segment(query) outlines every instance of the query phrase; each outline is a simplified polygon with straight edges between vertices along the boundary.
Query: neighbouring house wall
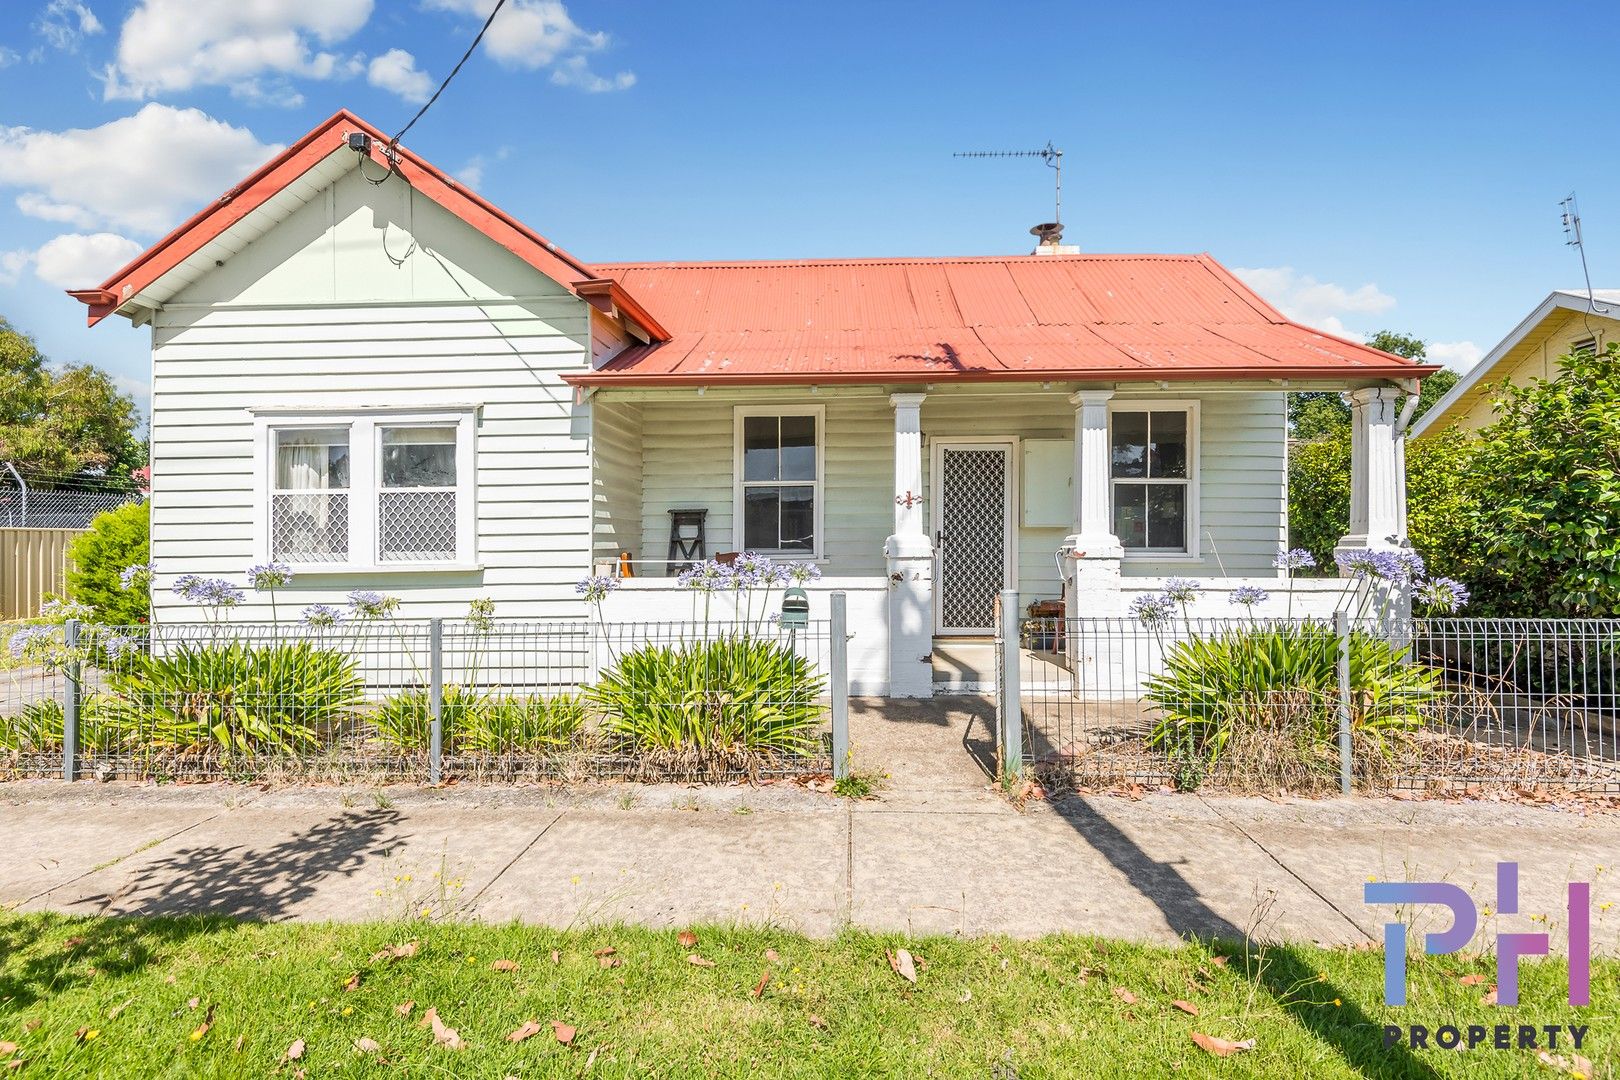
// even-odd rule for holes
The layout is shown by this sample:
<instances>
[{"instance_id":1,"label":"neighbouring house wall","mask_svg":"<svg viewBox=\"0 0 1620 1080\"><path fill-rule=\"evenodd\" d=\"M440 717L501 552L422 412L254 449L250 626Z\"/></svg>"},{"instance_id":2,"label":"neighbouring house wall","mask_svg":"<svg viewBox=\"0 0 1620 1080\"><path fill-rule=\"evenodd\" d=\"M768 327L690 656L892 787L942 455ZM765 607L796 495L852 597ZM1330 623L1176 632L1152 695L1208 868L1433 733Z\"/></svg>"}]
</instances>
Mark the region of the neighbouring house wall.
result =
<instances>
[{"instance_id":1,"label":"neighbouring house wall","mask_svg":"<svg viewBox=\"0 0 1620 1080\"><path fill-rule=\"evenodd\" d=\"M590 566L592 519L589 414L559 377L589 365L590 330L584 302L395 179L373 188L351 171L156 313L153 324L152 511L157 618L178 621L198 613L172 596L169 588L178 573L224 576L238 583L255 556L252 407L479 406L476 446L477 571L302 575L277 598L283 619L310 602L340 603L350 588L373 588L404 596L406 617L458 616L472 597L493 597L500 616L584 615L572 588ZM251 597L242 619L268 616L263 600Z\"/></svg>"},{"instance_id":2,"label":"neighbouring house wall","mask_svg":"<svg viewBox=\"0 0 1620 1080\"><path fill-rule=\"evenodd\" d=\"M1620 320L1560 308L1499 361L1494 371L1457 402L1440 421L1442 427L1454 424L1468 431L1489 425L1494 419L1491 403L1491 387L1507 378L1522 386L1532 379L1555 379L1561 370L1558 358L1569 353L1572 343L1596 337L1600 353L1611 342L1620 340Z\"/></svg>"},{"instance_id":3,"label":"neighbouring house wall","mask_svg":"<svg viewBox=\"0 0 1620 1080\"><path fill-rule=\"evenodd\" d=\"M667 550L670 508L706 507L708 554L733 550L733 412L739 404L818 405L826 409L824 512L826 572L845 577L885 573L882 543L893 527L893 412L884 393L691 394L641 402L643 445L642 533L637 558L661 562ZM1268 392L1199 393L1180 389L1162 397L1200 400L1200 485L1202 557L1194 560L1127 559L1125 574L1199 576L1276 577L1271 562L1286 536L1285 395ZM929 394L921 409L926 439L1003 435L1026 439L1073 440L1075 413L1064 392L989 395L940 390ZM1069 528L1024 528L1019 518L1019 589L1027 598L1056 597L1061 589L1053 556ZM930 451L924 451L925 495L929 496ZM1121 393L1120 402L1153 399ZM650 565L640 572L659 575L662 565Z\"/></svg>"}]
</instances>

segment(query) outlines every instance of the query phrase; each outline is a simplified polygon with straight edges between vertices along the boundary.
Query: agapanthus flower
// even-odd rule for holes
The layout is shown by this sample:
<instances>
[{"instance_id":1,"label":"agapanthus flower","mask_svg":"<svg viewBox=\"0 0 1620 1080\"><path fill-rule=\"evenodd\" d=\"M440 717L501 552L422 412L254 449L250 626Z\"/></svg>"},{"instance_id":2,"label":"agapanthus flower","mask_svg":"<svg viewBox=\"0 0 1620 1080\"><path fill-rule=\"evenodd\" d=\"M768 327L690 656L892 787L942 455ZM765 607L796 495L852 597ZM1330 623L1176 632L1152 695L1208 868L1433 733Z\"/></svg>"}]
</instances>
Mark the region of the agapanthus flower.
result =
<instances>
[{"instance_id":1,"label":"agapanthus flower","mask_svg":"<svg viewBox=\"0 0 1620 1080\"><path fill-rule=\"evenodd\" d=\"M354 590L348 596L349 606L356 617L367 619L383 618L389 616L398 608L400 601L398 597L389 596L373 590Z\"/></svg>"},{"instance_id":2,"label":"agapanthus flower","mask_svg":"<svg viewBox=\"0 0 1620 1080\"><path fill-rule=\"evenodd\" d=\"M316 603L305 607L302 612L302 619L306 626L316 629L329 628L336 625L342 618L342 614L338 609L326 604Z\"/></svg>"},{"instance_id":3,"label":"agapanthus flower","mask_svg":"<svg viewBox=\"0 0 1620 1080\"><path fill-rule=\"evenodd\" d=\"M722 564L715 560L710 560L700 563L694 564L678 575L678 583L683 587L706 592L710 592L730 588L734 574L733 568Z\"/></svg>"},{"instance_id":4,"label":"agapanthus flower","mask_svg":"<svg viewBox=\"0 0 1620 1080\"><path fill-rule=\"evenodd\" d=\"M8 651L13 660L21 660L25 657L43 659L48 651L55 643L55 632L51 627L39 625L23 626L15 632L8 639Z\"/></svg>"},{"instance_id":5,"label":"agapanthus flower","mask_svg":"<svg viewBox=\"0 0 1620 1080\"><path fill-rule=\"evenodd\" d=\"M120 588L127 590L149 582L153 570L151 562L128 565L119 574Z\"/></svg>"},{"instance_id":6,"label":"agapanthus flower","mask_svg":"<svg viewBox=\"0 0 1620 1080\"><path fill-rule=\"evenodd\" d=\"M1175 602L1167 595L1158 593L1140 594L1132 600L1128 608L1129 613L1145 625L1154 626L1174 617L1176 610Z\"/></svg>"},{"instance_id":7,"label":"agapanthus flower","mask_svg":"<svg viewBox=\"0 0 1620 1080\"><path fill-rule=\"evenodd\" d=\"M175 581L172 588L174 593L187 601L208 607L233 607L243 602L245 595L241 589L229 582L218 578L202 578L196 575L183 575Z\"/></svg>"},{"instance_id":8,"label":"agapanthus flower","mask_svg":"<svg viewBox=\"0 0 1620 1080\"><path fill-rule=\"evenodd\" d=\"M245 573L251 587L258 591L265 591L287 586L292 581L293 575L291 569L284 564L273 563L251 566Z\"/></svg>"},{"instance_id":9,"label":"agapanthus flower","mask_svg":"<svg viewBox=\"0 0 1620 1080\"><path fill-rule=\"evenodd\" d=\"M188 600L195 600L194 591L203 580L200 576L193 574L182 574L176 578L171 587L171 591L178 597Z\"/></svg>"},{"instance_id":10,"label":"agapanthus flower","mask_svg":"<svg viewBox=\"0 0 1620 1080\"><path fill-rule=\"evenodd\" d=\"M1304 569L1313 569L1318 565L1314 556L1309 550L1302 548L1295 548L1280 551L1273 561L1274 567L1289 571Z\"/></svg>"},{"instance_id":11,"label":"agapanthus flower","mask_svg":"<svg viewBox=\"0 0 1620 1080\"><path fill-rule=\"evenodd\" d=\"M466 619L468 626L476 632L487 632L494 628L494 618L495 602L489 598L476 598L470 602Z\"/></svg>"},{"instance_id":12,"label":"agapanthus flower","mask_svg":"<svg viewBox=\"0 0 1620 1080\"><path fill-rule=\"evenodd\" d=\"M1355 578L1375 578L1391 581L1407 580L1408 564L1398 552L1388 550L1358 549L1357 550L1336 552L1335 561L1341 571Z\"/></svg>"},{"instance_id":13,"label":"agapanthus flower","mask_svg":"<svg viewBox=\"0 0 1620 1080\"><path fill-rule=\"evenodd\" d=\"M588 604L600 604L605 597L618 588L620 583L618 578L609 576L592 576L580 580L576 585L576 591Z\"/></svg>"},{"instance_id":14,"label":"agapanthus flower","mask_svg":"<svg viewBox=\"0 0 1620 1080\"><path fill-rule=\"evenodd\" d=\"M1402 574L1406 580L1414 583L1419 582L1423 579L1426 572L1424 561L1419 553L1409 548L1399 549L1395 554L1396 559L1401 567Z\"/></svg>"},{"instance_id":15,"label":"agapanthus flower","mask_svg":"<svg viewBox=\"0 0 1620 1080\"><path fill-rule=\"evenodd\" d=\"M1257 586L1245 585L1234 588L1229 597L1229 603L1251 609L1256 605L1266 602L1270 596L1269 591Z\"/></svg>"},{"instance_id":16,"label":"agapanthus flower","mask_svg":"<svg viewBox=\"0 0 1620 1080\"><path fill-rule=\"evenodd\" d=\"M1196 580L1177 577L1167 578L1164 584L1164 595L1174 603L1184 605L1193 601L1202 585Z\"/></svg>"},{"instance_id":17,"label":"agapanthus flower","mask_svg":"<svg viewBox=\"0 0 1620 1080\"><path fill-rule=\"evenodd\" d=\"M59 598L51 598L42 603L39 610L42 617L55 621L66 621L71 619L86 620L93 616L94 610L87 604Z\"/></svg>"},{"instance_id":18,"label":"agapanthus flower","mask_svg":"<svg viewBox=\"0 0 1620 1080\"><path fill-rule=\"evenodd\" d=\"M1417 588L1415 598L1419 604L1429 611L1435 613L1454 614L1467 604L1469 597L1469 591L1460 581L1446 577L1434 577L1420 583Z\"/></svg>"},{"instance_id":19,"label":"agapanthus flower","mask_svg":"<svg viewBox=\"0 0 1620 1080\"><path fill-rule=\"evenodd\" d=\"M822 575L820 567L816 563L804 561L785 564L785 568L789 578L795 585L803 585L811 581L819 580Z\"/></svg>"},{"instance_id":20,"label":"agapanthus flower","mask_svg":"<svg viewBox=\"0 0 1620 1080\"><path fill-rule=\"evenodd\" d=\"M112 661L118 661L136 652L140 647L140 643L134 638L120 634L114 634L101 642L102 649L108 659Z\"/></svg>"}]
</instances>

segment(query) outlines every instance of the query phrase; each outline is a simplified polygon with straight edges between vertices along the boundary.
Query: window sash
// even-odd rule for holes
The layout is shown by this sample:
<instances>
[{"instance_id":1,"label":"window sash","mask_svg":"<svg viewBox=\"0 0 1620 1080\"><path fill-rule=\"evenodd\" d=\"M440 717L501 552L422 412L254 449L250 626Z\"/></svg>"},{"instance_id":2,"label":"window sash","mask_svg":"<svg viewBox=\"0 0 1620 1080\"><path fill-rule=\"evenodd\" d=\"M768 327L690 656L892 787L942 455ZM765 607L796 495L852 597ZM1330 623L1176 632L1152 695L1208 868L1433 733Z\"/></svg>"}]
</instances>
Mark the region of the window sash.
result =
<instances>
[{"instance_id":1,"label":"window sash","mask_svg":"<svg viewBox=\"0 0 1620 1080\"><path fill-rule=\"evenodd\" d=\"M1109 447L1110 473L1110 520L1127 555L1164 558L1196 557L1198 553L1198 482L1200 466L1200 435L1197 401L1149 401L1121 403L1110 408ZM1174 545L1160 544L1151 526L1154 487L1181 489L1181 536ZM1164 444L1181 448L1180 468L1171 468L1182 475L1156 476L1155 461L1163 465L1167 456L1162 449L1156 453L1153 435L1153 419L1174 413L1180 417L1180 442ZM1116 459L1116 425L1121 417L1130 417L1139 421L1143 440L1139 474L1134 463L1128 463L1124 470L1135 475L1120 475L1122 465ZM1121 486L1142 491L1141 524L1141 543L1132 543L1120 528Z\"/></svg>"},{"instance_id":2,"label":"window sash","mask_svg":"<svg viewBox=\"0 0 1620 1080\"><path fill-rule=\"evenodd\" d=\"M823 546L824 520L823 491L825 438L824 407L819 405L772 407L738 406L734 411L733 544L737 548L805 558L820 558ZM780 495L808 495L808 505L778 497L774 544L749 542L750 493L763 490L777 491ZM809 544L782 545L784 524L794 531L804 531L790 523L808 517ZM774 430L775 454L767 457L760 418L775 420ZM789 437L796 436L794 445L783 447L784 421L798 421ZM810 445L804 446L804 421L809 421Z\"/></svg>"}]
</instances>

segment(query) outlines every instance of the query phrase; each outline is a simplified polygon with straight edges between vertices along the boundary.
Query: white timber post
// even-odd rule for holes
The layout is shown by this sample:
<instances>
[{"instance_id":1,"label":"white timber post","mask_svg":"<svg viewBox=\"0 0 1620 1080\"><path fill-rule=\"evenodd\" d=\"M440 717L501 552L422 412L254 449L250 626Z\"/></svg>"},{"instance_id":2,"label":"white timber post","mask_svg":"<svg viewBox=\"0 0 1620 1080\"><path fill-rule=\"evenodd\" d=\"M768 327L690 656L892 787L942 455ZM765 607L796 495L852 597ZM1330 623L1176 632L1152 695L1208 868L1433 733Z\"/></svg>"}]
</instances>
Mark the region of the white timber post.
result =
<instances>
[{"instance_id":1,"label":"white timber post","mask_svg":"<svg viewBox=\"0 0 1620 1080\"><path fill-rule=\"evenodd\" d=\"M1406 394L1394 387L1368 387L1350 391L1352 464L1349 528L1336 547L1336 557L1363 551L1397 551L1407 545L1404 462L1404 434L1399 429L1399 407ZM1387 618L1398 624L1410 616L1411 589L1406 584L1380 585L1376 587L1393 589L1388 603L1380 602L1374 609L1388 612Z\"/></svg>"},{"instance_id":2,"label":"white timber post","mask_svg":"<svg viewBox=\"0 0 1620 1080\"><path fill-rule=\"evenodd\" d=\"M1086 389L1076 392L1068 399L1075 409L1075 436L1073 474L1073 532L1064 539L1064 548L1070 552L1073 580L1065 617L1118 615L1122 612L1121 574L1122 546L1112 527L1109 403L1114 393L1112 389Z\"/></svg>"},{"instance_id":3,"label":"white timber post","mask_svg":"<svg viewBox=\"0 0 1620 1080\"><path fill-rule=\"evenodd\" d=\"M889 693L897 697L929 697L932 693L933 584L932 580L933 546L925 526L922 492L922 456L920 410L925 394L900 392L889 397L894 410L894 532L886 539L884 547L889 575Z\"/></svg>"}]
</instances>

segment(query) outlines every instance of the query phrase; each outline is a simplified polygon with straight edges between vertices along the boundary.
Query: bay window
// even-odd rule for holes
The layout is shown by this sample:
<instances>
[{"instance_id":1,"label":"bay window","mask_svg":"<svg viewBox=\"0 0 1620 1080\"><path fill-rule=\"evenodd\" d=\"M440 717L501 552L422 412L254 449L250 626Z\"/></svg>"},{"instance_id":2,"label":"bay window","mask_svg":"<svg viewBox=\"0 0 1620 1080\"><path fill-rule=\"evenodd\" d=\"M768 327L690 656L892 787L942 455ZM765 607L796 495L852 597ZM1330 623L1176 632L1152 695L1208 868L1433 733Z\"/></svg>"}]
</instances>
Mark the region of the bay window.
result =
<instances>
[{"instance_id":1,"label":"bay window","mask_svg":"<svg viewBox=\"0 0 1620 1080\"><path fill-rule=\"evenodd\" d=\"M1114 531L1126 553L1153 556L1194 556L1198 553L1196 468L1197 412L1195 404L1155 402L1152 406L1125 404L1115 406L1110 413L1110 468Z\"/></svg>"},{"instance_id":2,"label":"bay window","mask_svg":"<svg viewBox=\"0 0 1620 1080\"><path fill-rule=\"evenodd\" d=\"M450 411L384 410L351 414L262 411L256 416L255 473L258 489L258 556L301 570L470 566L475 562L473 410Z\"/></svg>"}]
</instances>

